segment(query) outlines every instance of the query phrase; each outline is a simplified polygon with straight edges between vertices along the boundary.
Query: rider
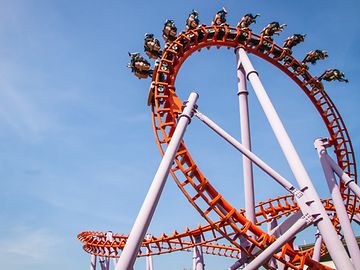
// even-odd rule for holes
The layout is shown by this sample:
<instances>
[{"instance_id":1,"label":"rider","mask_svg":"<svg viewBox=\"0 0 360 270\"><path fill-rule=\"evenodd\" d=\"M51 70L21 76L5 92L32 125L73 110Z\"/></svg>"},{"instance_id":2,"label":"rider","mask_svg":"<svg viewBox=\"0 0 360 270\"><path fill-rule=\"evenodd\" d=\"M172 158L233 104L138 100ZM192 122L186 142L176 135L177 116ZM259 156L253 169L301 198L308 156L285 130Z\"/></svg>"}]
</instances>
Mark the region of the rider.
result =
<instances>
[{"instance_id":1,"label":"rider","mask_svg":"<svg viewBox=\"0 0 360 270\"><path fill-rule=\"evenodd\" d=\"M192 30L197 28L199 24L199 15L197 11L196 10L192 10L192 11L189 15L187 20L186 21L186 29L188 30Z\"/></svg>"},{"instance_id":2,"label":"rider","mask_svg":"<svg viewBox=\"0 0 360 270\"><path fill-rule=\"evenodd\" d=\"M223 6L222 10L218 11L215 16L212 22L212 25L218 26L222 26L225 25L226 21L226 17L227 13L226 9Z\"/></svg>"},{"instance_id":3,"label":"rider","mask_svg":"<svg viewBox=\"0 0 360 270\"><path fill-rule=\"evenodd\" d=\"M166 19L163 30L163 35L162 35L166 42L171 42L175 40L176 38L177 32L177 28L173 20Z\"/></svg>"},{"instance_id":4,"label":"rider","mask_svg":"<svg viewBox=\"0 0 360 270\"><path fill-rule=\"evenodd\" d=\"M128 63L128 66L135 75L136 76L140 79L141 78L147 78L149 75L151 78L153 72L150 68L150 63L143 57L138 52L130 53L131 52L128 53L131 58L130 63Z\"/></svg>"},{"instance_id":5,"label":"rider","mask_svg":"<svg viewBox=\"0 0 360 270\"><path fill-rule=\"evenodd\" d=\"M256 23L256 18L261 15L260 14L256 14L255 16L249 13L243 16L240 21L237 25L237 28L244 29L242 30L249 29L249 27L252 23Z\"/></svg>"},{"instance_id":6,"label":"rider","mask_svg":"<svg viewBox=\"0 0 360 270\"><path fill-rule=\"evenodd\" d=\"M162 52L160 50L161 46L160 45L160 41L153 36L155 35L146 33L144 39L144 49L149 58L157 59L157 58L161 57Z\"/></svg>"}]
</instances>

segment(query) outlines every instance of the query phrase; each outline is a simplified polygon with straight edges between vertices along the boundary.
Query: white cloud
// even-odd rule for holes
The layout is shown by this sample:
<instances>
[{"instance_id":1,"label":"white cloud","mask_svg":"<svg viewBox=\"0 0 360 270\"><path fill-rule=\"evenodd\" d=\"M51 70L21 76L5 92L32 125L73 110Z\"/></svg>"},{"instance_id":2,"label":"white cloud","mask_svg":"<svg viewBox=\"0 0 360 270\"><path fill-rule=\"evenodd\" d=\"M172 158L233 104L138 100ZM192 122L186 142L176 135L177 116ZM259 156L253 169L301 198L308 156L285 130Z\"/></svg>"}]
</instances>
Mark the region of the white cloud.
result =
<instances>
[{"instance_id":1,"label":"white cloud","mask_svg":"<svg viewBox=\"0 0 360 270\"><path fill-rule=\"evenodd\" d=\"M27 227L15 227L8 235L7 233L8 238L0 239L0 260L4 262L5 261L11 262L18 264L24 264L26 265L43 263L47 262L52 256L49 255L55 255L56 250L56 246L62 241L53 234L46 230L42 229L37 229L33 230Z\"/></svg>"},{"instance_id":2,"label":"white cloud","mask_svg":"<svg viewBox=\"0 0 360 270\"><path fill-rule=\"evenodd\" d=\"M4 124L9 127L19 135L23 138L27 138L38 139L43 131L47 129L48 123L49 122L46 118L30 100L30 99L15 89L11 84L7 83L3 80L0 80L0 121Z\"/></svg>"}]
</instances>

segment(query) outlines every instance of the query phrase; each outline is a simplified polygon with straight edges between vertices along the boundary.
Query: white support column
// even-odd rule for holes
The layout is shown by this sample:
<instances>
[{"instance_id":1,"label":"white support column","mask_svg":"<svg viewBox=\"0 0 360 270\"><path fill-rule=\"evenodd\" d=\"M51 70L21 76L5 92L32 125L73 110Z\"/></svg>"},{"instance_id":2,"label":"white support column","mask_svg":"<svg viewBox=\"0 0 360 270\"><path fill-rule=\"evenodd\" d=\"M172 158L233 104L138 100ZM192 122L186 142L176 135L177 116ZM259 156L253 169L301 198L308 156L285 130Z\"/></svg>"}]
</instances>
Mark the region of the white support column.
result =
<instances>
[{"instance_id":1,"label":"white support column","mask_svg":"<svg viewBox=\"0 0 360 270\"><path fill-rule=\"evenodd\" d=\"M253 259L244 269L245 270L252 270L259 269L259 267L263 264L274 254L286 243L292 239L297 233L301 231L306 227L312 222L312 218L305 216L295 222L291 228L278 238L268 247Z\"/></svg>"},{"instance_id":2,"label":"white support column","mask_svg":"<svg viewBox=\"0 0 360 270\"><path fill-rule=\"evenodd\" d=\"M241 269L246 266L246 264L249 260L249 256L243 251L241 251L240 256L241 257L226 270L235 270L240 268L241 266ZM248 248L249 244L248 240L243 237L241 238L240 239L240 245L246 249ZM257 249L259 248L255 247L252 252L256 253L259 250Z\"/></svg>"},{"instance_id":3,"label":"white support column","mask_svg":"<svg viewBox=\"0 0 360 270\"><path fill-rule=\"evenodd\" d=\"M146 270L153 270L153 265L152 256L146 256ZM150 240L151 238L151 234L147 234L146 237L147 240ZM150 250L147 252L150 253L151 251L151 246L149 245Z\"/></svg>"},{"instance_id":4,"label":"white support column","mask_svg":"<svg viewBox=\"0 0 360 270\"><path fill-rule=\"evenodd\" d=\"M238 50L235 50L237 61L237 67L238 89L238 93L240 114L241 136L241 141L244 147L245 147L251 151L251 146L250 127L249 120L248 97L249 93L247 89L246 82L246 77L244 69L241 65ZM252 163L250 159L243 155L243 166L244 188L246 218L250 221L255 224L256 223L254 190L253 175Z\"/></svg>"},{"instance_id":5,"label":"white support column","mask_svg":"<svg viewBox=\"0 0 360 270\"><path fill-rule=\"evenodd\" d=\"M292 193L296 195L296 199L301 195L301 191L297 190L291 183L268 165L258 157L245 147L233 137L205 115L197 110L195 116L229 143L253 162L255 164L276 181L287 190Z\"/></svg>"},{"instance_id":6,"label":"white support column","mask_svg":"<svg viewBox=\"0 0 360 270\"><path fill-rule=\"evenodd\" d=\"M257 73L253 67L244 48L239 48L240 59L249 80L270 124L291 169L299 185L300 189L304 191L304 195L306 195L309 200L309 206L313 211L313 213L319 213L321 217L317 223L317 226L329 251L330 255L338 269L354 269L345 249L342 244L321 202L320 198L297 153L282 123L263 86L259 78Z\"/></svg>"},{"instance_id":7,"label":"white support column","mask_svg":"<svg viewBox=\"0 0 360 270\"><path fill-rule=\"evenodd\" d=\"M96 270L97 256L95 255L91 255L90 260L90 270Z\"/></svg>"},{"instance_id":8,"label":"white support column","mask_svg":"<svg viewBox=\"0 0 360 270\"><path fill-rule=\"evenodd\" d=\"M193 270L204 270L204 263L202 247L201 245L197 245L193 247ZM195 236L195 243L201 243L201 236L199 235L200 236Z\"/></svg>"},{"instance_id":9,"label":"white support column","mask_svg":"<svg viewBox=\"0 0 360 270\"><path fill-rule=\"evenodd\" d=\"M267 225L268 233L269 235L273 235L277 238L281 235L275 230L278 226L277 220L275 219L273 219L270 223L266 223L269 225ZM276 260L275 258L271 258L269 262L269 265L275 269L278 269L278 265ZM282 265L280 262L280 266Z\"/></svg>"},{"instance_id":10,"label":"white support column","mask_svg":"<svg viewBox=\"0 0 360 270\"><path fill-rule=\"evenodd\" d=\"M99 262L101 269L102 270L107 270L107 264L106 259L105 257L101 257L100 259L99 257Z\"/></svg>"},{"instance_id":11,"label":"white support column","mask_svg":"<svg viewBox=\"0 0 360 270\"><path fill-rule=\"evenodd\" d=\"M182 114L179 117L177 125L157 171L144 201L126 243L121 256L116 266L115 270L127 270L132 269L140 248L142 242L146 233L159 200L173 162L177 151L186 129L191 120L198 97L198 94L193 92L190 95Z\"/></svg>"},{"instance_id":12,"label":"white support column","mask_svg":"<svg viewBox=\"0 0 360 270\"><path fill-rule=\"evenodd\" d=\"M360 188L352 178L342 170L338 164L329 156L327 154L327 158L330 165L334 171L338 176L344 183L347 186L353 191L358 198L359 200L360 198Z\"/></svg>"},{"instance_id":13,"label":"white support column","mask_svg":"<svg viewBox=\"0 0 360 270\"><path fill-rule=\"evenodd\" d=\"M112 231L108 231L106 234L106 240L110 242L111 244L114 240ZM116 254L115 249L112 247L110 247L108 251L108 255L112 256ZM117 263L117 259L115 258L112 259L114 266L115 267ZM107 268L108 269L110 269L110 259L106 262L108 263Z\"/></svg>"},{"instance_id":14,"label":"white support column","mask_svg":"<svg viewBox=\"0 0 360 270\"><path fill-rule=\"evenodd\" d=\"M296 212L285 219L282 223L275 226L271 228L274 228L268 233L271 235L275 235L273 236L278 237L286 232L297 220L303 216L303 213L300 211L298 211ZM275 223L277 224L277 222Z\"/></svg>"},{"instance_id":15,"label":"white support column","mask_svg":"<svg viewBox=\"0 0 360 270\"><path fill-rule=\"evenodd\" d=\"M316 139L314 145L317 150L319 157L324 173L335 207L336 213L340 223L344 237L346 243L354 266L356 270L360 270L360 252L356 238L352 229L350 221L348 217L347 211L343 201L343 199L335 178L334 172L329 163L327 158L327 154L325 146L327 140L321 139Z\"/></svg>"},{"instance_id":16,"label":"white support column","mask_svg":"<svg viewBox=\"0 0 360 270\"><path fill-rule=\"evenodd\" d=\"M318 262L320 261L321 253L322 237L319 231L317 231L316 235L315 233L316 238L314 246L314 249L312 258L313 260Z\"/></svg>"}]
</instances>

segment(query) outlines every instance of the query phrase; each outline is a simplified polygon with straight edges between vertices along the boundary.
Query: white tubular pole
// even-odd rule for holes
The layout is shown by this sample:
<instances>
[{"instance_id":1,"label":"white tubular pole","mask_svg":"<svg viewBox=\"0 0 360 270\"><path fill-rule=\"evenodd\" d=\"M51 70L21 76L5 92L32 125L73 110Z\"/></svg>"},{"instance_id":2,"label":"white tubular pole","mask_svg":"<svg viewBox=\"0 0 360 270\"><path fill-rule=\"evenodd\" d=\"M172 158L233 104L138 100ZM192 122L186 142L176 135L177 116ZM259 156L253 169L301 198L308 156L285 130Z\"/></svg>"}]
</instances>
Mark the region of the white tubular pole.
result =
<instances>
[{"instance_id":1,"label":"white tubular pole","mask_svg":"<svg viewBox=\"0 0 360 270\"><path fill-rule=\"evenodd\" d=\"M270 258L274 254L286 243L292 239L295 235L306 227L308 226L309 222L306 217L302 217L293 224L293 226L276 240L268 247L264 250L251 261L244 269L245 270L252 270L259 269L260 266Z\"/></svg>"},{"instance_id":2,"label":"white tubular pole","mask_svg":"<svg viewBox=\"0 0 360 270\"><path fill-rule=\"evenodd\" d=\"M277 223L276 219L272 220L276 222L276 225L272 227L272 230L270 231L269 232L270 235L275 235L273 236L278 237L288 230L297 220L303 216L302 212L300 211L298 211L296 212L284 220L281 224L277 225Z\"/></svg>"},{"instance_id":3,"label":"white tubular pole","mask_svg":"<svg viewBox=\"0 0 360 270\"><path fill-rule=\"evenodd\" d=\"M241 141L244 147L251 150L250 124L249 123L248 94L246 83L246 77L245 72L243 68L240 63L239 55L238 54L238 50L236 50L237 66L238 90L237 94L239 99L240 118L241 132ZM252 161L245 156L243 156L243 166L244 188L246 218L250 221L255 224L256 223L254 189L253 176Z\"/></svg>"},{"instance_id":4,"label":"white tubular pole","mask_svg":"<svg viewBox=\"0 0 360 270\"><path fill-rule=\"evenodd\" d=\"M291 169L298 183L300 188L312 202L309 206L316 213L320 213L321 219L317 222L317 226L329 251L330 255L338 269L354 269L345 249L342 244L321 202L320 198L315 189L310 178L307 173L284 127L261 82L256 71L253 67L243 47L238 48L240 59L249 80L270 124Z\"/></svg>"},{"instance_id":5,"label":"white tubular pole","mask_svg":"<svg viewBox=\"0 0 360 270\"><path fill-rule=\"evenodd\" d=\"M279 226L276 219L274 219L269 223L267 223L267 228L269 236L270 235L274 235L277 239L279 236L279 234L276 230L274 233L274 229ZM275 258L271 258L269 261L269 265L275 269L279 269L277 262ZM284 264L280 263L280 266Z\"/></svg>"},{"instance_id":6,"label":"white tubular pole","mask_svg":"<svg viewBox=\"0 0 360 270\"><path fill-rule=\"evenodd\" d=\"M146 270L153 270L153 265L152 256L147 256L146 259ZM150 240L151 238L151 234L147 234L146 237L147 240ZM147 252L150 253L151 251L151 247L149 244L150 250Z\"/></svg>"},{"instance_id":7,"label":"white tubular pole","mask_svg":"<svg viewBox=\"0 0 360 270\"><path fill-rule=\"evenodd\" d=\"M204 263L202 247L201 245L197 245L193 247L193 270L204 270ZM201 243L201 236L199 235L200 236L195 236L195 243Z\"/></svg>"},{"instance_id":8,"label":"white tubular pole","mask_svg":"<svg viewBox=\"0 0 360 270\"><path fill-rule=\"evenodd\" d=\"M101 258L99 258L99 262L101 269L102 270L107 270L107 263L105 258L103 257Z\"/></svg>"},{"instance_id":9,"label":"white tubular pole","mask_svg":"<svg viewBox=\"0 0 360 270\"><path fill-rule=\"evenodd\" d=\"M92 254L90 258L90 270L96 270L97 256Z\"/></svg>"},{"instance_id":10,"label":"white tubular pole","mask_svg":"<svg viewBox=\"0 0 360 270\"><path fill-rule=\"evenodd\" d=\"M246 266L246 263L249 259L249 257L245 252L241 251L240 256L241 257L226 270L235 270L240 268L240 267L244 268L242 267ZM241 237L240 240L240 245L245 248L246 248L249 246L249 242L243 237ZM257 252L259 250L256 246L253 251L253 252Z\"/></svg>"},{"instance_id":11,"label":"white tubular pole","mask_svg":"<svg viewBox=\"0 0 360 270\"><path fill-rule=\"evenodd\" d=\"M316 234L315 233L316 238L314 246L314 249L312 258L313 260L318 262L320 261L321 253L322 237L318 230Z\"/></svg>"},{"instance_id":12,"label":"white tubular pole","mask_svg":"<svg viewBox=\"0 0 360 270\"><path fill-rule=\"evenodd\" d=\"M112 231L108 231L106 234L106 240L112 243L114 240ZM109 249L109 253L108 253L110 256L115 255L115 249L111 247ZM118 259L114 258L113 259L114 266L116 266L117 260ZM110 269L110 262L108 261L109 266L108 264L107 268Z\"/></svg>"},{"instance_id":13,"label":"white tubular pole","mask_svg":"<svg viewBox=\"0 0 360 270\"><path fill-rule=\"evenodd\" d=\"M354 192L356 196L360 199L360 188L352 178L342 170L338 164L328 155L327 154L327 158L329 163L331 167L338 176L344 183L347 186Z\"/></svg>"},{"instance_id":14,"label":"white tubular pole","mask_svg":"<svg viewBox=\"0 0 360 270\"><path fill-rule=\"evenodd\" d=\"M286 179L268 165L245 147L233 137L230 135L214 122L202 113L197 110L195 114L196 117L203 122L210 128L216 132L219 135L233 146L247 157L254 163L271 177L275 180L287 190L293 193L296 191L296 188Z\"/></svg>"},{"instance_id":15,"label":"white tubular pole","mask_svg":"<svg viewBox=\"0 0 360 270\"><path fill-rule=\"evenodd\" d=\"M335 207L336 213L340 223L344 237L346 243L354 266L356 270L360 270L360 251L353 231L351 225L343 200L341 193L336 181L334 173L326 157L327 153L322 139L316 139L314 145L317 150L319 157L324 173Z\"/></svg>"},{"instance_id":16,"label":"white tubular pole","mask_svg":"<svg viewBox=\"0 0 360 270\"><path fill-rule=\"evenodd\" d=\"M127 270L132 269L140 248L142 242L146 233L159 200L177 151L186 129L186 128L190 122L198 98L198 94L193 92L190 95L182 114L179 117L177 125L157 171L147 194L128 238L120 258L116 266L115 270Z\"/></svg>"}]
</instances>

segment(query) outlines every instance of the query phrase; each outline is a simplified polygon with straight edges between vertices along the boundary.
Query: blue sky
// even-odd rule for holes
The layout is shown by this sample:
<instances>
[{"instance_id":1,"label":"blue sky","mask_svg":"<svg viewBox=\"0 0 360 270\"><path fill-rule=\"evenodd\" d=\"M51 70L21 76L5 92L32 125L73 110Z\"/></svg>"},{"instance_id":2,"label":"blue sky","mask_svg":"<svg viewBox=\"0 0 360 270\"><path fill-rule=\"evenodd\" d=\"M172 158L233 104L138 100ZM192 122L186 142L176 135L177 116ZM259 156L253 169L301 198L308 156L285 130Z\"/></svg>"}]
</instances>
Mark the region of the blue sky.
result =
<instances>
[{"instance_id":1,"label":"blue sky","mask_svg":"<svg viewBox=\"0 0 360 270\"><path fill-rule=\"evenodd\" d=\"M326 83L325 88L337 106L348 128L356 154L360 149L360 105L359 51L360 9L359 1L349 0L339 2L317 1L177 1L91 1L0 0L0 169L1 185L0 260L4 269L88 269L89 258L75 237L78 233L85 230L111 231L128 234L160 161L151 125L150 110L146 105L149 80L137 80L126 67L129 51L142 51L144 33L154 33L159 39L165 18L174 19L180 31L183 27L188 14L194 7L199 13L201 23L209 24L214 14L223 6L227 7L229 24L235 26L242 15L249 12L262 14L253 28L258 34L267 23L275 20L288 25L284 32L274 40L279 44L292 33L307 33L306 42L294 48L294 55L300 59L311 49L326 49L330 58L310 68L311 75L320 75L326 68L335 67L345 72L350 84ZM235 60L234 51L210 49L194 55L182 66L176 86L179 96L185 99L194 88L200 93L199 108L235 136L239 137ZM312 144L315 137L327 135L318 114L307 99L291 81L270 65L258 59L251 57L271 98L279 113L321 195L327 197L327 192L317 156ZM239 207L243 206L240 155L197 121L193 121L185 137L188 146L203 172L231 203ZM187 202L173 182L169 179L149 231L156 235L195 226L203 221ZM287 177L293 180L254 94L250 94L251 120L254 152ZM154 258L155 270L191 268L191 254L172 254ZM257 201L284 194L281 188L274 184L261 172L255 169ZM206 256L207 270L224 269L231 261ZM145 269L144 260L139 260L136 269ZM308 242L314 241L309 235Z\"/></svg>"}]
</instances>

